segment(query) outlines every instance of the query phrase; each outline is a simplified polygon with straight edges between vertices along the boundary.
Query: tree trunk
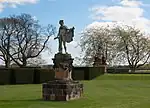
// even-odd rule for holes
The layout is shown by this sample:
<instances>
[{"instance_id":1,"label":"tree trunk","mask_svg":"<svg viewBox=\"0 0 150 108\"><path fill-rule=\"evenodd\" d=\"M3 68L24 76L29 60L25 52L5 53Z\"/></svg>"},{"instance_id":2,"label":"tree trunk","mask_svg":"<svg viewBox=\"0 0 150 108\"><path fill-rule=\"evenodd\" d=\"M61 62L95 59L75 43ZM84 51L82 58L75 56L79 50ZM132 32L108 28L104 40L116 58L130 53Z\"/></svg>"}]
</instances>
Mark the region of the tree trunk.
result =
<instances>
[{"instance_id":1,"label":"tree trunk","mask_svg":"<svg viewBox=\"0 0 150 108\"><path fill-rule=\"evenodd\" d=\"M6 66L7 68L10 67L10 55L9 57L10 49L10 38L11 34L9 34L7 38L8 38L7 42L8 40L7 48L6 53L7 51L6 58L7 58L6 62Z\"/></svg>"},{"instance_id":2,"label":"tree trunk","mask_svg":"<svg viewBox=\"0 0 150 108\"><path fill-rule=\"evenodd\" d=\"M8 68L10 67L10 60L8 59L9 60L5 60L5 67Z\"/></svg>"},{"instance_id":3,"label":"tree trunk","mask_svg":"<svg viewBox=\"0 0 150 108\"><path fill-rule=\"evenodd\" d=\"M27 65L27 60L25 59L23 59L22 66L20 67L26 67Z\"/></svg>"},{"instance_id":4,"label":"tree trunk","mask_svg":"<svg viewBox=\"0 0 150 108\"><path fill-rule=\"evenodd\" d=\"M131 67L130 70L131 68L131 73L135 73L136 67Z\"/></svg>"}]
</instances>

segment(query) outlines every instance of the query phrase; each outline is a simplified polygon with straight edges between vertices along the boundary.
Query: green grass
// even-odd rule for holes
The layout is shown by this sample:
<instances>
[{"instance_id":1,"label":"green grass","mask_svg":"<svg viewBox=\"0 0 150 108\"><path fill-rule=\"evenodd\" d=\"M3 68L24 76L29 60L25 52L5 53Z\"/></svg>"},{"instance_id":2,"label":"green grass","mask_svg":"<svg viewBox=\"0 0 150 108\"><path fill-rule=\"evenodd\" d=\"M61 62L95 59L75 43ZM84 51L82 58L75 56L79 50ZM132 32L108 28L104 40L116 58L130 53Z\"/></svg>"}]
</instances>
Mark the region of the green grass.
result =
<instances>
[{"instance_id":1,"label":"green grass","mask_svg":"<svg viewBox=\"0 0 150 108\"><path fill-rule=\"evenodd\" d=\"M147 75L111 75L107 75L101 76L94 80L90 81L83 81L84 85L84 95L81 99L67 102L58 102L42 101L41 98L42 95L41 90L42 92L41 84L35 85L8 85L0 86L0 108L150 108L150 79L148 81L148 79ZM150 75L148 75L149 77L150 78ZM133 80L130 79L133 78Z\"/></svg>"}]
</instances>

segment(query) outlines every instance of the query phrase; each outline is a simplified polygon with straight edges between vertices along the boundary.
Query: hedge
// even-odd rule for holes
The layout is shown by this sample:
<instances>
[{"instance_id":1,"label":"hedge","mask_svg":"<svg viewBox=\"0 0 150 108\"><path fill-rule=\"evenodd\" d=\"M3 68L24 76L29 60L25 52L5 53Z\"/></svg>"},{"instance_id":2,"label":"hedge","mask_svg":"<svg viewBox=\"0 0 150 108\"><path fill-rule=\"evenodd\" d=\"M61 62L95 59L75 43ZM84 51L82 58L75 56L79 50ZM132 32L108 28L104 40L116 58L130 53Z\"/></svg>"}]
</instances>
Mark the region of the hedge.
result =
<instances>
[{"instance_id":1,"label":"hedge","mask_svg":"<svg viewBox=\"0 0 150 108\"><path fill-rule=\"evenodd\" d=\"M34 79L33 75L34 77L34 68L15 68L13 69L15 73L16 83L17 84L32 84L34 80L33 77Z\"/></svg>"},{"instance_id":2,"label":"hedge","mask_svg":"<svg viewBox=\"0 0 150 108\"><path fill-rule=\"evenodd\" d=\"M0 69L0 84L37 84L46 82L50 80L54 80L54 76L55 76L54 70L46 68L45 69L41 68L3 68L5 69ZM90 80L95 78L100 75L104 73L104 69L99 67L74 67L72 72L72 76L73 80Z\"/></svg>"},{"instance_id":3,"label":"hedge","mask_svg":"<svg viewBox=\"0 0 150 108\"><path fill-rule=\"evenodd\" d=\"M100 68L101 67L93 67L95 68L91 67L89 69L89 80L91 80L97 77L98 76L105 74L104 73L104 67Z\"/></svg>"},{"instance_id":4,"label":"hedge","mask_svg":"<svg viewBox=\"0 0 150 108\"><path fill-rule=\"evenodd\" d=\"M72 75L73 77L73 79L78 80L91 80L103 74L104 74L104 67L75 67Z\"/></svg>"},{"instance_id":5,"label":"hedge","mask_svg":"<svg viewBox=\"0 0 150 108\"><path fill-rule=\"evenodd\" d=\"M85 73L85 67L74 67L72 72L72 76L73 80L84 80L85 78L84 71Z\"/></svg>"},{"instance_id":6,"label":"hedge","mask_svg":"<svg viewBox=\"0 0 150 108\"><path fill-rule=\"evenodd\" d=\"M10 70L3 68L4 69L0 69L0 83L1 85L6 84L10 84L10 78L11 74L10 76Z\"/></svg>"},{"instance_id":7,"label":"hedge","mask_svg":"<svg viewBox=\"0 0 150 108\"><path fill-rule=\"evenodd\" d=\"M51 69L40 69L37 71L40 71L40 83L42 83L46 82L50 80L53 80L55 76L55 74L53 70Z\"/></svg>"}]
</instances>

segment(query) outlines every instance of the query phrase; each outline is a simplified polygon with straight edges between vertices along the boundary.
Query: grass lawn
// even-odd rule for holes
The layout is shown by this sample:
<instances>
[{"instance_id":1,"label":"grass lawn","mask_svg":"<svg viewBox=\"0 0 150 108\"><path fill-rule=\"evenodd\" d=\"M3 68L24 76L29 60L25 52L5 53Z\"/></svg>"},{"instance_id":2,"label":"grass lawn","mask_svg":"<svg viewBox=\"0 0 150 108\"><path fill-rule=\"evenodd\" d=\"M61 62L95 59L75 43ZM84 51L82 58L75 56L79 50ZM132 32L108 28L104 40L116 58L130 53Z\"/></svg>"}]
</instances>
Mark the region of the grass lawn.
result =
<instances>
[{"instance_id":1,"label":"grass lawn","mask_svg":"<svg viewBox=\"0 0 150 108\"><path fill-rule=\"evenodd\" d=\"M42 94L41 93L42 87L41 89L42 84L34 85L8 85L0 86L0 108L150 108L150 75L111 75L107 74L94 79L96 80L88 81L82 81L84 84L84 95L81 99L67 102L58 102L42 101L41 98Z\"/></svg>"}]
</instances>

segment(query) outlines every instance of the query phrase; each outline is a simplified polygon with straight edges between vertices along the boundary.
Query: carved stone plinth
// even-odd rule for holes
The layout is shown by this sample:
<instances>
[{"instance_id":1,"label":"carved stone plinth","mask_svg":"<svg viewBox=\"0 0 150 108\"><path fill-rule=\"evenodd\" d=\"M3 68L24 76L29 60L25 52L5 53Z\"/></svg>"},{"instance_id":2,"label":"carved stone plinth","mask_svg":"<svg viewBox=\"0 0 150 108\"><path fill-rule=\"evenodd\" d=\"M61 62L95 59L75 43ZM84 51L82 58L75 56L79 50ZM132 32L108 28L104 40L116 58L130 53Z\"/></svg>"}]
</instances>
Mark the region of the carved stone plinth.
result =
<instances>
[{"instance_id":1,"label":"carved stone plinth","mask_svg":"<svg viewBox=\"0 0 150 108\"><path fill-rule=\"evenodd\" d=\"M65 101L77 99L81 97L83 93L83 84L82 84L77 81L73 81L71 76L72 72L73 66L72 67L73 60L70 54L66 54L58 53L59 54L55 54L53 61L54 65L53 68L55 72L55 80L47 82L48 83L43 83L42 87L43 99L44 100L48 100L53 101L51 100L58 101Z\"/></svg>"},{"instance_id":2,"label":"carved stone plinth","mask_svg":"<svg viewBox=\"0 0 150 108\"><path fill-rule=\"evenodd\" d=\"M55 79L62 80L72 80L72 75L71 77L72 71L72 67L73 59L70 54L66 54L58 53L59 54L55 54L53 61L54 65L53 67L55 71Z\"/></svg>"},{"instance_id":3,"label":"carved stone plinth","mask_svg":"<svg viewBox=\"0 0 150 108\"><path fill-rule=\"evenodd\" d=\"M82 96L83 92L83 84L80 83L76 81L72 81L60 80L53 80L55 81L50 81L47 83L43 83L43 100L48 100L46 101L50 100L53 101L51 100L56 101L67 101L71 100L78 99Z\"/></svg>"}]
</instances>

